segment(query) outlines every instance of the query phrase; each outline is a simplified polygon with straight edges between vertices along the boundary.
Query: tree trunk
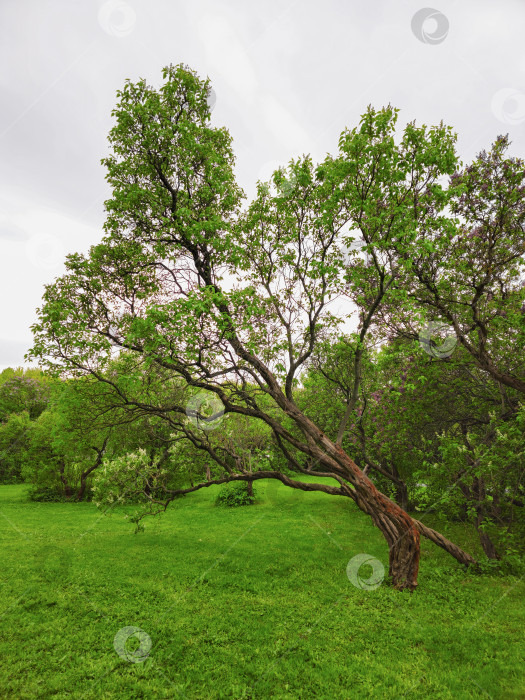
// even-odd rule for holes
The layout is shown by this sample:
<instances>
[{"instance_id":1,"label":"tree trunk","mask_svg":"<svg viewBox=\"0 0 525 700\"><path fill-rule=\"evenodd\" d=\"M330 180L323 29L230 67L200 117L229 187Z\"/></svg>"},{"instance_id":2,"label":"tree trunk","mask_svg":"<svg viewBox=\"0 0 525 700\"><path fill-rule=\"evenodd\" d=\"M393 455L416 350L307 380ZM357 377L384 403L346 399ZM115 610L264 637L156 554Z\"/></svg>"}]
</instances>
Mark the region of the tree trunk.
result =
<instances>
[{"instance_id":1,"label":"tree trunk","mask_svg":"<svg viewBox=\"0 0 525 700\"><path fill-rule=\"evenodd\" d=\"M84 480L86 479L81 479L81 482L80 487L77 493L76 498L77 501L81 501L84 495L87 484L88 483Z\"/></svg>"},{"instance_id":2,"label":"tree trunk","mask_svg":"<svg viewBox=\"0 0 525 700\"><path fill-rule=\"evenodd\" d=\"M61 481L64 487L64 492L66 497L69 498L74 494L71 487L66 479L64 475L65 469L65 461L62 457L59 462L60 466L59 467L59 472Z\"/></svg>"},{"instance_id":3,"label":"tree trunk","mask_svg":"<svg viewBox=\"0 0 525 700\"><path fill-rule=\"evenodd\" d=\"M473 488L477 496L476 513L476 520L475 524L483 550L489 559L501 559L500 555L498 554L492 541L487 533L483 531L482 526L485 516L484 500L486 496L486 493L484 481L482 477L474 478L474 483Z\"/></svg>"},{"instance_id":4,"label":"tree trunk","mask_svg":"<svg viewBox=\"0 0 525 700\"><path fill-rule=\"evenodd\" d=\"M102 461L109 437L107 435L101 448L98 448L92 445L92 449L97 453L97 458L94 464L82 473L80 479L80 486L76 496L76 501L81 501L84 495L87 485L87 477L96 469L101 465Z\"/></svg>"},{"instance_id":5,"label":"tree trunk","mask_svg":"<svg viewBox=\"0 0 525 700\"><path fill-rule=\"evenodd\" d=\"M354 490L348 489L348 494L356 503L361 510L370 516L385 538L389 548L389 574L396 589L405 589L414 590L417 586L420 555L420 533L430 538L463 563L476 563L473 558L442 536L416 521L397 504L379 491L372 482L343 450L341 446L336 445L322 434L321 442L329 457L336 460L338 464L347 469L350 483L354 485ZM325 459L320 454L320 460L330 469L330 461Z\"/></svg>"},{"instance_id":6,"label":"tree trunk","mask_svg":"<svg viewBox=\"0 0 525 700\"><path fill-rule=\"evenodd\" d=\"M501 557L496 550L495 546L488 534L481 530L477 527L481 545L485 553L489 559L497 560L501 559Z\"/></svg>"},{"instance_id":7,"label":"tree trunk","mask_svg":"<svg viewBox=\"0 0 525 700\"><path fill-rule=\"evenodd\" d=\"M399 482L395 482L395 501L403 510L408 511L408 490L406 485L404 481L400 480Z\"/></svg>"},{"instance_id":8,"label":"tree trunk","mask_svg":"<svg viewBox=\"0 0 525 700\"><path fill-rule=\"evenodd\" d=\"M392 475L392 480L395 486L395 493L394 497L396 502L404 511L408 511L408 489L406 484L401 477L394 461L388 463Z\"/></svg>"},{"instance_id":9,"label":"tree trunk","mask_svg":"<svg viewBox=\"0 0 525 700\"><path fill-rule=\"evenodd\" d=\"M398 505L379 492L374 486L372 491L367 494L367 501L368 513L385 538L389 548L389 575L395 588L414 590L417 586L420 555L420 533L411 517Z\"/></svg>"},{"instance_id":10,"label":"tree trunk","mask_svg":"<svg viewBox=\"0 0 525 700\"><path fill-rule=\"evenodd\" d=\"M336 451L338 463L344 463L350 473L350 481L354 484L355 492L349 490L349 494L363 512L367 513L386 539L389 549L389 575L395 588L414 590L417 586L420 555L420 532L413 519L396 503L380 492L373 483L359 468L340 446L332 445Z\"/></svg>"}]
</instances>

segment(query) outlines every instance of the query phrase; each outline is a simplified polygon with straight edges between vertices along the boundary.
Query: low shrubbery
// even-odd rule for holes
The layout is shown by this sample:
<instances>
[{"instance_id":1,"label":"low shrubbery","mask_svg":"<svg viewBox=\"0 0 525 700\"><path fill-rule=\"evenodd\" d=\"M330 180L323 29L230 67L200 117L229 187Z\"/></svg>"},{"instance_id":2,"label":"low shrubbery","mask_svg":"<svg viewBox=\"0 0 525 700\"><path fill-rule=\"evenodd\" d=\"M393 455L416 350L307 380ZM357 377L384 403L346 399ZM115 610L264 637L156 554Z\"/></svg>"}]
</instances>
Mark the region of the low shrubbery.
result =
<instances>
[{"instance_id":1,"label":"low shrubbery","mask_svg":"<svg viewBox=\"0 0 525 700\"><path fill-rule=\"evenodd\" d=\"M40 502L64 502L69 500L64 494L58 491L53 486L32 486L27 493L29 501Z\"/></svg>"},{"instance_id":2,"label":"low shrubbery","mask_svg":"<svg viewBox=\"0 0 525 700\"><path fill-rule=\"evenodd\" d=\"M248 482L240 481L233 482L227 483L222 486L216 499L216 505L221 506L234 507L254 504L255 500L255 491L253 488L250 490Z\"/></svg>"}]
</instances>

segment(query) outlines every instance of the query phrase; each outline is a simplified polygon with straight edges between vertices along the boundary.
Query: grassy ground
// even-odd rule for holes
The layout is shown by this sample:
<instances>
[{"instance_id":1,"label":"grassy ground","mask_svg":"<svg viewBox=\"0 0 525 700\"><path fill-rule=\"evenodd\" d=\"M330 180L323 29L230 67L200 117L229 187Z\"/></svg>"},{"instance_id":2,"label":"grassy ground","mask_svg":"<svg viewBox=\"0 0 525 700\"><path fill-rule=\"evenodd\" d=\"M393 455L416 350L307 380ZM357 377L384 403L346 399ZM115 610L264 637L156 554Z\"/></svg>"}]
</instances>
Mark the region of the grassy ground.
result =
<instances>
[{"instance_id":1,"label":"grassy ground","mask_svg":"<svg viewBox=\"0 0 525 700\"><path fill-rule=\"evenodd\" d=\"M412 594L394 591L384 583L372 591L352 586L345 570L351 557L364 552L388 565L386 547L381 535L350 501L322 494L291 491L276 482L260 482L258 505L231 509L214 507L215 489L206 489L178 500L162 518L145 520L146 530L135 535L121 508L104 518L93 504L37 504L24 502L24 486L0 486L1 543L0 654L0 698L390 698L499 698L525 698L523 654L524 582L515 577L497 578L468 574L441 550L423 540L419 590ZM125 626L144 629L144 661L131 656L139 641L132 636L119 655L114 646L115 635ZM423 518L477 555L476 541L461 528L448 526L427 517Z\"/></svg>"}]
</instances>

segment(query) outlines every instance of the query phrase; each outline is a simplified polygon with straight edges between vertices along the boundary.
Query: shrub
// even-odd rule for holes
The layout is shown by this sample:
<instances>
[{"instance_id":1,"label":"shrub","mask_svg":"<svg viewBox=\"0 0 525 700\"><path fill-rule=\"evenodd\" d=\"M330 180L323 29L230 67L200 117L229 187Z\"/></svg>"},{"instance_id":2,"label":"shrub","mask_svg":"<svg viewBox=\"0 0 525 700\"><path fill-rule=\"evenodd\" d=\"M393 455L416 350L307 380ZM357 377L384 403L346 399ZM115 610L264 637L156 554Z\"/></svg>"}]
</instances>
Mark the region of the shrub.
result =
<instances>
[{"instance_id":1,"label":"shrub","mask_svg":"<svg viewBox=\"0 0 525 700\"><path fill-rule=\"evenodd\" d=\"M31 423L28 412L23 412L19 414L10 414L5 422L0 424L0 483L18 483L24 480L22 473L28 458L28 451L30 443L29 437L31 430Z\"/></svg>"},{"instance_id":2,"label":"shrub","mask_svg":"<svg viewBox=\"0 0 525 700\"><path fill-rule=\"evenodd\" d=\"M242 481L237 481L235 482L230 482L222 486L216 500L216 505L223 506L234 507L253 504L255 500L255 492L252 487L252 493L249 493L249 483Z\"/></svg>"},{"instance_id":3,"label":"shrub","mask_svg":"<svg viewBox=\"0 0 525 700\"><path fill-rule=\"evenodd\" d=\"M28 496L29 500L39 502L64 502L69 500L68 498L51 486L34 486L28 490Z\"/></svg>"},{"instance_id":4,"label":"shrub","mask_svg":"<svg viewBox=\"0 0 525 700\"><path fill-rule=\"evenodd\" d=\"M115 503L148 503L155 495L156 488L161 488L166 481L167 471L158 467L158 459L152 462L145 450L141 448L134 453L130 453L112 458L104 458L101 467L95 474L92 486L92 497L98 506L111 506Z\"/></svg>"}]
</instances>

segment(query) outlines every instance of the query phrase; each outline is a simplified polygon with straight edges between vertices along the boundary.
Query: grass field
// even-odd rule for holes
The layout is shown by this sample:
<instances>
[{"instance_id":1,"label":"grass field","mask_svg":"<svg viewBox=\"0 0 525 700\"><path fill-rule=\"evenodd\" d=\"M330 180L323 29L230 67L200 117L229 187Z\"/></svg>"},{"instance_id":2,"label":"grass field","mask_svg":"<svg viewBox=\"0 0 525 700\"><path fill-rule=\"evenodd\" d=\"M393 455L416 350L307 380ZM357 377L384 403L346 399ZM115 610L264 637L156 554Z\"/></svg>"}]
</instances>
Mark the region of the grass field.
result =
<instances>
[{"instance_id":1,"label":"grass field","mask_svg":"<svg viewBox=\"0 0 525 700\"><path fill-rule=\"evenodd\" d=\"M350 558L364 552L387 564L387 548L381 535L350 501L322 494L291 491L277 482L261 482L257 505L231 509L215 507L216 489L206 489L178 500L162 517L145 521L145 531L135 535L122 507L103 517L93 504L27 503L23 486L0 486L1 544L2 556L0 614L0 698L33 698L425 698L525 698L523 651L524 581L514 577L498 578L467 573L449 556L424 539L418 590L413 593L393 591L385 582L373 591L352 586L345 571ZM115 636L124 627L138 627L147 635L138 651L147 657L142 661L114 647ZM477 539L460 526L450 526L425 516L424 520L478 555ZM132 636L124 649L131 655L140 642Z\"/></svg>"}]
</instances>

